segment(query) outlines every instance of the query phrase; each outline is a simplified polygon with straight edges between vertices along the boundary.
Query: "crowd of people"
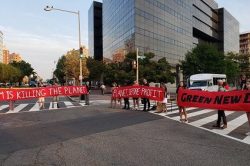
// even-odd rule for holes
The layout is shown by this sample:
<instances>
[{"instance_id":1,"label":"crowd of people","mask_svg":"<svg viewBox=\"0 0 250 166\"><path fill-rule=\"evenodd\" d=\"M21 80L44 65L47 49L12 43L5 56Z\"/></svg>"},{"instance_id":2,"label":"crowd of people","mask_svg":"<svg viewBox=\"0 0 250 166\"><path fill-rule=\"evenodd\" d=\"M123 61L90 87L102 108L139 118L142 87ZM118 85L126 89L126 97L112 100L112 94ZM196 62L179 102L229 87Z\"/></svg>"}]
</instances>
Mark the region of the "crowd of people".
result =
<instances>
[{"instance_id":1,"label":"crowd of people","mask_svg":"<svg viewBox=\"0 0 250 166\"><path fill-rule=\"evenodd\" d=\"M120 98L115 98L111 97L111 108L117 108L117 104L119 108L130 110L139 110L140 101L143 104L143 109L142 111L156 110L156 113L160 113L168 111L167 110L167 105L166 107L167 101L167 88L165 84L161 82L160 86L157 84L154 86L157 87L162 87L160 88L164 89L164 97L163 101L154 101L153 100L154 104L151 108L150 100L147 98L143 98L140 100L138 99L140 98L132 98L133 104L132 108L129 101L129 98L123 98L123 101L124 105L122 108L122 99ZM138 86L140 85L145 86L149 86L148 80L144 79L142 81L142 84L140 84L136 81L134 81L132 85L130 85L126 83L125 84L124 86ZM115 88L121 86L114 82L112 85L111 92L112 90L112 93Z\"/></svg>"},{"instance_id":2,"label":"crowd of people","mask_svg":"<svg viewBox=\"0 0 250 166\"><path fill-rule=\"evenodd\" d=\"M163 89L164 89L164 100L162 101L151 101L152 102L154 102L154 104L150 109L150 102L149 98L142 98L141 101L143 105L143 111L156 110L155 113L160 113L167 112L167 105L168 101L167 96L167 88L165 84L161 83L160 85L156 83L155 87L159 87ZM111 108L117 108L117 105L121 108L129 110L139 110L139 98L132 98L133 103L133 107L131 109L130 105L129 98L124 98L124 105L122 108L122 100L121 98L115 99L117 98L111 98ZM219 110L217 111L218 117L216 123L212 127L220 129L225 129L228 127L226 115L224 110ZM181 122L188 123L188 115L185 107L178 105L178 101L177 103L179 111L180 121ZM239 90L249 90L250 92L250 79L247 79L245 75L243 75L240 80L240 86ZM218 85L218 92L221 92L230 91L230 87L226 81L227 80L219 80L217 81ZM178 94L180 89L184 89L187 87L186 86L183 81L181 81L178 86L176 90L176 94L177 94L176 98L178 98ZM142 83L141 85L146 86L150 86L146 79L143 79ZM113 82L112 87L112 92L115 88L121 86L114 83ZM250 112L246 112L247 117L248 119L249 125L250 127ZM136 86L140 85L137 81L133 81L135 82L131 86ZM250 132L249 132L245 134L249 136L250 136ZM125 86L130 86L127 84L125 84ZM221 125L221 121L223 122Z\"/></svg>"}]
</instances>

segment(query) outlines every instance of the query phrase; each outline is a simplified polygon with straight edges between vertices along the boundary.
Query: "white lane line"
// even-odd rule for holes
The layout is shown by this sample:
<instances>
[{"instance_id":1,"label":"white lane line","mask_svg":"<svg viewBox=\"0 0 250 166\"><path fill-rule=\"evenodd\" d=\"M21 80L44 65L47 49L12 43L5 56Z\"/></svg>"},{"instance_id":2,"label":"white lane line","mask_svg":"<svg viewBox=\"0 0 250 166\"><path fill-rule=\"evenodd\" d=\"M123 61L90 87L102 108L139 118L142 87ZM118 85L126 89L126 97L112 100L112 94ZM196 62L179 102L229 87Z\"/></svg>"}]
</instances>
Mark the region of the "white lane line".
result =
<instances>
[{"instance_id":1,"label":"white lane line","mask_svg":"<svg viewBox=\"0 0 250 166\"><path fill-rule=\"evenodd\" d=\"M177 110L170 112L156 113L157 110L153 110L155 111L148 111L153 114L162 116L166 116L177 113L180 111L178 110ZM192 110L197 108L189 107L191 108L187 108L186 111ZM171 118L172 120L172 117L168 117ZM180 116L175 116L178 117ZM174 118L173 120L175 120ZM178 120L177 118L176 120Z\"/></svg>"},{"instance_id":2,"label":"white lane line","mask_svg":"<svg viewBox=\"0 0 250 166\"><path fill-rule=\"evenodd\" d=\"M53 109L57 109L57 102L50 102L49 109L49 110Z\"/></svg>"},{"instance_id":3,"label":"white lane line","mask_svg":"<svg viewBox=\"0 0 250 166\"><path fill-rule=\"evenodd\" d=\"M19 104L18 106L13 109L15 110L10 110L7 112L5 113L17 113L27 106L29 104Z\"/></svg>"},{"instance_id":4,"label":"white lane line","mask_svg":"<svg viewBox=\"0 0 250 166\"><path fill-rule=\"evenodd\" d=\"M171 111L171 109L168 109L168 111L166 115L166 116L174 114L179 112L179 110ZM190 108L186 108L186 111L192 110L197 108L191 107ZM178 108L178 107L177 106L177 108ZM170 116L170 118L171 118L171 117Z\"/></svg>"},{"instance_id":5,"label":"white lane line","mask_svg":"<svg viewBox=\"0 0 250 166\"><path fill-rule=\"evenodd\" d=\"M189 118L192 117L206 113L214 111L214 110L209 109L205 109L203 110L199 110L195 112L191 113L187 113L187 117ZM180 118L180 116L175 116L177 117L172 117L173 120L179 120Z\"/></svg>"},{"instance_id":6,"label":"white lane line","mask_svg":"<svg viewBox=\"0 0 250 166\"><path fill-rule=\"evenodd\" d=\"M242 141L243 142L247 144L250 144L250 136L245 137Z\"/></svg>"},{"instance_id":7,"label":"white lane line","mask_svg":"<svg viewBox=\"0 0 250 166\"><path fill-rule=\"evenodd\" d=\"M242 125L248 121L247 116L244 114L240 116L231 121L227 122L227 128L222 130L220 129L212 129L217 133L223 134L227 134L229 133L235 129Z\"/></svg>"},{"instance_id":8,"label":"white lane line","mask_svg":"<svg viewBox=\"0 0 250 166\"><path fill-rule=\"evenodd\" d=\"M67 108L76 107L73 105L74 104L68 101L65 101L64 104L65 104Z\"/></svg>"},{"instance_id":9,"label":"white lane line","mask_svg":"<svg viewBox=\"0 0 250 166\"><path fill-rule=\"evenodd\" d=\"M198 127L204 125L213 121L217 120L218 114L217 116L217 111L216 114L209 116L210 117L203 118L199 120L189 123L191 125ZM225 111L226 116L231 114L235 112L232 111Z\"/></svg>"},{"instance_id":10,"label":"white lane line","mask_svg":"<svg viewBox=\"0 0 250 166\"><path fill-rule=\"evenodd\" d=\"M38 101L36 104L35 102L35 105L29 110L30 112L35 111L40 111L39 105Z\"/></svg>"},{"instance_id":11,"label":"white lane line","mask_svg":"<svg viewBox=\"0 0 250 166\"><path fill-rule=\"evenodd\" d=\"M86 106L85 103L78 103L82 106Z\"/></svg>"},{"instance_id":12,"label":"white lane line","mask_svg":"<svg viewBox=\"0 0 250 166\"><path fill-rule=\"evenodd\" d=\"M0 108L0 110L2 110L10 106L8 105L1 105Z\"/></svg>"}]
</instances>

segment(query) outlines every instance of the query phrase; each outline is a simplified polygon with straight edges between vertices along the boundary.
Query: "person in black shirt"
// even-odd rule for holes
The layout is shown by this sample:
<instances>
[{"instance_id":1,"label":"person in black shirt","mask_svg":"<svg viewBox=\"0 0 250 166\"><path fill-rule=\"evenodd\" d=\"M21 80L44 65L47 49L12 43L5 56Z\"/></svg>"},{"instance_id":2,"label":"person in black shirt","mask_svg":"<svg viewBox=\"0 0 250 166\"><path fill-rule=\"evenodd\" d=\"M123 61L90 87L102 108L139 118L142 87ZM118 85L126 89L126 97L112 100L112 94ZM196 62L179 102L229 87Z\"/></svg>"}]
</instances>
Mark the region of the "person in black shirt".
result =
<instances>
[{"instance_id":1,"label":"person in black shirt","mask_svg":"<svg viewBox=\"0 0 250 166\"><path fill-rule=\"evenodd\" d=\"M143 111L149 111L150 109L150 100L148 98L144 98L142 99L143 101L144 107ZM149 86L149 84L146 79L143 79L143 86ZM148 109L146 109L146 106L148 106Z\"/></svg>"}]
</instances>

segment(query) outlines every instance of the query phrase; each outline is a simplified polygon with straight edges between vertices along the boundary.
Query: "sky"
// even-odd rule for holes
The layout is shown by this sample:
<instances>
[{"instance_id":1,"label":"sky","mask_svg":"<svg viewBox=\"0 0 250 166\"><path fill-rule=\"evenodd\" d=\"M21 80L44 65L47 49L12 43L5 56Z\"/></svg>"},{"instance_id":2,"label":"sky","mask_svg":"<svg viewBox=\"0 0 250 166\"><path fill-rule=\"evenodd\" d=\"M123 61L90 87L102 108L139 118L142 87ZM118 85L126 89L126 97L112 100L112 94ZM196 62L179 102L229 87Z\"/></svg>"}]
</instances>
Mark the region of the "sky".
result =
<instances>
[{"instance_id":1,"label":"sky","mask_svg":"<svg viewBox=\"0 0 250 166\"><path fill-rule=\"evenodd\" d=\"M7 0L1 0L0 19L0 29L4 34L4 44L11 52L19 53L25 61L30 63L37 73L45 80L52 77L52 73L56 66L56 63L60 57L68 51L74 48L78 49L78 28L77 15L56 11L47 12L42 9L47 5L62 9L74 11L80 11L81 21L81 40L82 44L88 47L88 10L94 0ZM250 31L250 21L249 12L250 0L216 0L220 7L225 7L240 23L240 32ZM103 0L96 0L101 1Z\"/></svg>"}]
</instances>

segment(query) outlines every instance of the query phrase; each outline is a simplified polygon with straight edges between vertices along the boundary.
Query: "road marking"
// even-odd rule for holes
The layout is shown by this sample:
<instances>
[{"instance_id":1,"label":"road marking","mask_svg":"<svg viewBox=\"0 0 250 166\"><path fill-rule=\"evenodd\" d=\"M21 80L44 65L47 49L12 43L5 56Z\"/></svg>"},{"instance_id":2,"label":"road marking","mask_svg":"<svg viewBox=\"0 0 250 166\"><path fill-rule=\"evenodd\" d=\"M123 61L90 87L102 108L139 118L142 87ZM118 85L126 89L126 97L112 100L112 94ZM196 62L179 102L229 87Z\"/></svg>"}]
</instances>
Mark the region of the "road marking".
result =
<instances>
[{"instance_id":1,"label":"road marking","mask_svg":"<svg viewBox=\"0 0 250 166\"><path fill-rule=\"evenodd\" d=\"M242 125L246 122L248 121L247 116L244 114L231 121L227 122L227 128L222 130L220 129L212 129L217 133L223 134L227 134L229 133L235 129Z\"/></svg>"},{"instance_id":2,"label":"road marking","mask_svg":"<svg viewBox=\"0 0 250 166\"><path fill-rule=\"evenodd\" d=\"M50 102L49 110L56 109L57 109L57 102Z\"/></svg>"},{"instance_id":3,"label":"road marking","mask_svg":"<svg viewBox=\"0 0 250 166\"><path fill-rule=\"evenodd\" d=\"M78 103L82 106L86 106L86 104L84 103Z\"/></svg>"},{"instance_id":4,"label":"road marking","mask_svg":"<svg viewBox=\"0 0 250 166\"><path fill-rule=\"evenodd\" d=\"M72 105L74 104L68 101L64 101L64 103L66 107L67 108L71 108L76 106Z\"/></svg>"},{"instance_id":5,"label":"road marking","mask_svg":"<svg viewBox=\"0 0 250 166\"><path fill-rule=\"evenodd\" d=\"M10 106L8 105L2 105L1 107L0 105L0 110L2 110Z\"/></svg>"},{"instance_id":6,"label":"road marking","mask_svg":"<svg viewBox=\"0 0 250 166\"><path fill-rule=\"evenodd\" d=\"M242 141L243 142L249 144L250 144L250 136L245 137Z\"/></svg>"},{"instance_id":7,"label":"road marking","mask_svg":"<svg viewBox=\"0 0 250 166\"><path fill-rule=\"evenodd\" d=\"M179 110L172 111L168 109L168 111L166 115L166 116L171 115L177 113L179 113ZM190 108L186 108L186 111L192 110L197 108L191 107ZM177 108L178 108L178 107L177 106Z\"/></svg>"},{"instance_id":8,"label":"road marking","mask_svg":"<svg viewBox=\"0 0 250 166\"><path fill-rule=\"evenodd\" d=\"M218 115L216 114L213 115L205 118L202 118L202 119L189 123L189 124L197 127L200 126L201 126L214 121L217 119ZM231 114L235 112L232 111L225 111L226 116Z\"/></svg>"},{"instance_id":9,"label":"road marking","mask_svg":"<svg viewBox=\"0 0 250 166\"><path fill-rule=\"evenodd\" d=\"M35 102L35 105L29 110L30 112L35 111L40 111L39 105L38 101L36 104Z\"/></svg>"},{"instance_id":10,"label":"road marking","mask_svg":"<svg viewBox=\"0 0 250 166\"><path fill-rule=\"evenodd\" d=\"M201 110L191 113L187 113L187 117L189 118L192 117L206 113L214 111L215 110L207 109L203 109L205 110ZM180 118L180 116L176 116L171 118L174 120L179 120Z\"/></svg>"},{"instance_id":11,"label":"road marking","mask_svg":"<svg viewBox=\"0 0 250 166\"><path fill-rule=\"evenodd\" d=\"M29 104L19 104L18 106L13 109L15 110L10 110L7 112L5 113L17 113L27 106Z\"/></svg>"}]
</instances>

